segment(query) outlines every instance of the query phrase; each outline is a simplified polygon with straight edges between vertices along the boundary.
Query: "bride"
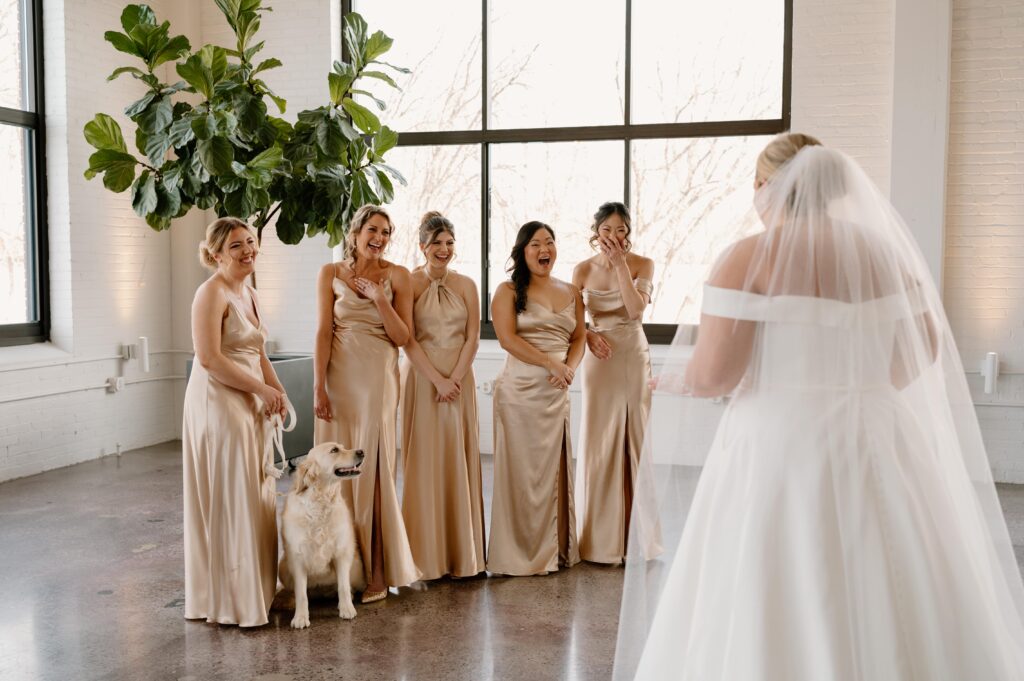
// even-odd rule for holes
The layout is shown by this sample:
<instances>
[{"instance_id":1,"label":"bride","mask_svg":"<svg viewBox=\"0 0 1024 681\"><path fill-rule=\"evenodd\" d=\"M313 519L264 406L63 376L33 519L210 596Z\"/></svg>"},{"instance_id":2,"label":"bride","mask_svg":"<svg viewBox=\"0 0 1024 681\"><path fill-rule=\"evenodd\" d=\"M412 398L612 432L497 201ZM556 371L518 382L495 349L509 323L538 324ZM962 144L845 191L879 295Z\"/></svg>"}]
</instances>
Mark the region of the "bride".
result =
<instances>
[{"instance_id":1,"label":"bride","mask_svg":"<svg viewBox=\"0 0 1024 681\"><path fill-rule=\"evenodd\" d=\"M699 338L681 381L670 367L660 380L659 392L675 389L701 398L732 395L696 483L683 451L663 452L647 443L634 508L614 678L716 681L999 681L1024 678L1024 591L992 479L960 359L936 289L922 257L898 214L853 161L808 136L791 134L774 139L758 158L754 203L766 230L733 245L717 264L705 288ZM659 442L685 442L685 437L669 437Z\"/></svg>"}]
</instances>

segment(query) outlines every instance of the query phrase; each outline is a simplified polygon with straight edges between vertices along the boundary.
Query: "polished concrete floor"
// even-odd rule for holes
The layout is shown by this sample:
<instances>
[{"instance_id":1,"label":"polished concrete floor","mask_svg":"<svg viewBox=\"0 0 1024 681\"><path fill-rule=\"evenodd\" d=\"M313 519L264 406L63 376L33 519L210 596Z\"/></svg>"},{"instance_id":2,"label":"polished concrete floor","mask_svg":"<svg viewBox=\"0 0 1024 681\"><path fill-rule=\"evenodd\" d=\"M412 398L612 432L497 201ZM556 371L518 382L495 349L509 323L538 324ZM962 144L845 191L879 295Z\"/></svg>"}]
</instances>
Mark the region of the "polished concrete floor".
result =
<instances>
[{"instance_id":1,"label":"polished concrete floor","mask_svg":"<svg viewBox=\"0 0 1024 681\"><path fill-rule=\"evenodd\" d=\"M3 681L117 679L309 681L320 679L411 681L456 680L604 680L610 677L621 587L622 570L584 564L543 577L446 580L401 590L384 601L360 607L354 621L338 620L336 605L326 601L311 604L312 627L298 632L289 627L291 612L272 612L269 626L246 630L183 620L181 443L173 442L0 484L0 574L4 596L0 614L0 677ZM485 461L485 481L491 478L489 459ZM283 492L290 484L286 477L279 486Z\"/></svg>"},{"instance_id":2,"label":"polished concrete floor","mask_svg":"<svg viewBox=\"0 0 1024 681\"><path fill-rule=\"evenodd\" d=\"M246 630L183 620L180 444L175 442L0 484L0 574L4 596L0 614L0 680L80 680L96 679L143 681L150 679L276 681L331 679L367 681L605 680L610 677L621 587L621 570L583 564L545 577L441 581L401 591L382 602L359 607L356 620L341 621L331 601L312 604L312 628L298 632L289 628L291 612L272 612L269 626ZM1024 564L1024 487L1002 485L999 491L1019 562ZM486 460L485 481L492 473Z\"/></svg>"}]
</instances>

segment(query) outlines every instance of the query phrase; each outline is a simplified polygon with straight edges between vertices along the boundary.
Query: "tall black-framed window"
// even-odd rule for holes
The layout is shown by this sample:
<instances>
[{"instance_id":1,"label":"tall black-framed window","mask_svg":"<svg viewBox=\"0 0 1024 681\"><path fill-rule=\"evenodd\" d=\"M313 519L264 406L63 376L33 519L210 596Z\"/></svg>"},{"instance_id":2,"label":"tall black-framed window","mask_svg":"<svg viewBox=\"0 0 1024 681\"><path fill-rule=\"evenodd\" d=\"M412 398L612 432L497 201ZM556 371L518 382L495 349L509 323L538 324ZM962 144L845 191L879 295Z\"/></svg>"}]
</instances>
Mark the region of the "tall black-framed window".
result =
<instances>
[{"instance_id":1,"label":"tall black-framed window","mask_svg":"<svg viewBox=\"0 0 1024 681\"><path fill-rule=\"evenodd\" d=\"M504 279L508 254L518 226L529 220L542 220L555 228L559 252L555 275L568 280L575 264L594 253L588 243L590 217L604 201L624 201L632 210L634 250L656 260L655 292L644 321L649 339L668 343L678 323L697 324L701 286L715 257L727 244L757 228L750 207L755 155L773 135L789 129L792 49L792 0L721 0L716 3L658 3L647 0L449 0L442 3L408 3L401 0L345 0L342 11L355 10L396 40L388 60L414 70L399 82L403 91L374 90L389 105L384 120L401 134L388 160L409 177L409 187L398 188L391 208L398 225L390 257L406 264L419 262L414 233L419 215L430 208L443 211L456 223L460 271L475 278L481 290L484 337L494 337L488 314L491 294Z\"/></svg>"},{"instance_id":2,"label":"tall black-framed window","mask_svg":"<svg viewBox=\"0 0 1024 681\"><path fill-rule=\"evenodd\" d=\"M0 217L0 346L24 344L48 340L49 330L44 128L42 40L42 0L0 0Z\"/></svg>"}]
</instances>

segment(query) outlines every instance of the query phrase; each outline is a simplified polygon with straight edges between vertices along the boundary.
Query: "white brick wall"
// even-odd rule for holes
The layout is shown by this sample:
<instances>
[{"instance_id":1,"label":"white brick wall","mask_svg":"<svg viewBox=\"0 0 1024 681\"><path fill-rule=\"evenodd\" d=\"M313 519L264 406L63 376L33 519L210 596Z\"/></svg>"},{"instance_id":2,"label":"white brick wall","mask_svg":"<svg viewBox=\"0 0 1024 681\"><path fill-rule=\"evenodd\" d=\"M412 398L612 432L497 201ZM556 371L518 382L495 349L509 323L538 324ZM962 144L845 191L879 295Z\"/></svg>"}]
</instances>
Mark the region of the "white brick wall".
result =
<instances>
[{"instance_id":1,"label":"white brick wall","mask_svg":"<svg viewBox=\"0 0 1024 681\"><path fill-rule=\"evenodd\" d=\"M128 194L113 195L97 180L87 183L82 176L91 150L82 137L82 127L96 112L104 111L127 123L119 109L144 92L137 82L127 77L106 84L106 75L126 61L102 38L103 31L119 27L119 16L124 4L118 0L66 3L50 0L44 3L44 40L46 52L50 255L55 348L0 348L0 399L102 384L107 376L123 375L132 380L138 373L137 362L125 366L117 359L94 359L116 355L120 343L144 335L153 339L152 349L161 349L161 340L171 336L166 294L170 289L169 236L154 233L132 213ZM180 428L173 418L173 393L165 381L133 385L117 396L98 390L79 391L52 397L0 403L0 479L22 476L111 453L119 443L125 449L172 439ZM21 361L56 357L60 361L76 362L39 369L17 369ZM166 356L157 356L149 377L167 372ZM173 0L150 3L159 14Z\"/></svg>"},{"instance_id":2,"label":"white brick wall","mask_svg":"<svg viewBox=\"0 0 1024 681\"><path fill-rule=\"evenodd\" d=\"M862 164L868 174L884 192L888 193L892 118L893 42L893 0L866 0L859 2L844 0L795 0L793 28L792 130L816 135L826 144L843 150Z\"/></svg>"},{"instance_id":3,"label":"white brick wall","mask_svg":"<svg viewBox=\"0 0 1024 681\"><path fill-rule=\"evenodd\" d=\"M986 351L999 352L1003 372L996 395L983 395L978 375L969 377L976 402L1024 404L1024 180L1024 18L1024 4L1007 0L955 0L953 4L949 149L944 297L948 314L967 372L976 372ZM1020 406L979 406L978 411L992 466L1000 478L1024 483L1024 409Z\"/></svg>"}]
</instances>

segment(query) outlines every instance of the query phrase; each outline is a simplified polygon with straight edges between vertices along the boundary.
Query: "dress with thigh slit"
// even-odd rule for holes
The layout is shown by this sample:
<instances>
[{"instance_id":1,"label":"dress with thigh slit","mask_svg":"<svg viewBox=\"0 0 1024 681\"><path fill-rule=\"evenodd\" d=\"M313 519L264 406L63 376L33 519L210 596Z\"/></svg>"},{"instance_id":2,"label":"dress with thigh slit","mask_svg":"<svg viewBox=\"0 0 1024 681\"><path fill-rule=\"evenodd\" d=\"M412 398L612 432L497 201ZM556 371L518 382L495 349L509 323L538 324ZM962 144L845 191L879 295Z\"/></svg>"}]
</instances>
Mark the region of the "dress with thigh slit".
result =
<instances>
[{"instance_id":1,"label":"dress with thigh slit","mask_svg":"<svg viewBox=\"0 0 1024 681\"><path fill-rule=\"evenodd\" d=\"M630 320L620 292L586 289L583 293L584 301L591 318L591 329L603 335L611 347L613 356L603 360L588 352L583 361L582 371L583 405L580 441L577 456L576 502L580 515L579 541L582 560L616 565L624 559L633 491L651 400L651 370L650 353L641 320ZM650 295L653 287L649 279L636 279L637 290Z\"/></svg>"},{"instance_id":2,"label":"dress with thigh slit","mask_svg":"<svg viewBox=\"0 0 1024 681\"><path fill-rule=\"evenodd\" d=\"M447 575L462 577L475 575L485 570L484 522L475 379L471 367L463 379L463 391L451 402L438 402L434 385L407 361L404 365L402 456L404 478L402 508L416 565L422 570L425 579L435 579ZM417 341L433 366L445 376L450 376L457 364L466 340L466 328L469 312L462 298L447 286L448 273L432 281L414 304L414 318Z\"/></svg>"},{"instance_id":3,"label":"dress with thigh slit","mask_svg":"<svg viewBox=\"0 0 1024 681\"><path fill-rule=\"evenodd\" d=\"M373 301L361 297L339 278L334 278L334 332L326 376L326 387L333 415L332 421L315 420L314 439L317 444L332 441L352 449L362 449L366 455L358 477L341 481L342 493L352 512L360 552L368 584L372 584L374 556L382 557L384 579L387 586L405 586L419 579L419 572L413 560L396 490L396 431L399 391L398 350L385 331L383 322ZM374 518L375 492L379 485L379 517ZM382 286L389 301L393 296L389 278Z\"/></svg>"},{"instance_id":4,"label":"dress with thigh slit","mask_svg":"<svg viewBox=\"0 0 1024 681\"><path fill-rule=\"evenodd\" d=\"M212 376L199 362L195 362L187 385L183 410L183 496L184 500L185 618L204 619L212 623L258 626L266 624L277 583L277 535L274 479L266 475L263 468L264 430L263 402L258 396L225 385ZM229 304L221 328L221 353L239 369L263 382L260 360L266 331L262 324L254 325L235 304Z\"/></svg>"},{"instance_id":5,"label":"dress with thigh slit","mask_svg":"<svg viewBox=\"0 0 1024 681\"><path fill-rule=\"evenodd\" d=\"M570 402L568 391L551 386L547 369L521 361L510 354L495 383L493 401L494 425L494 487L487 569L495 574L530 575L554 571L560 566L570 566L579 561L574 511L571 445L569 434ZM528 301L525 311L516 316L516 329L519 336L555 360L565 362L576 319L575 300L556 313L535 302Z\"/></svg>"}]
</instances>

